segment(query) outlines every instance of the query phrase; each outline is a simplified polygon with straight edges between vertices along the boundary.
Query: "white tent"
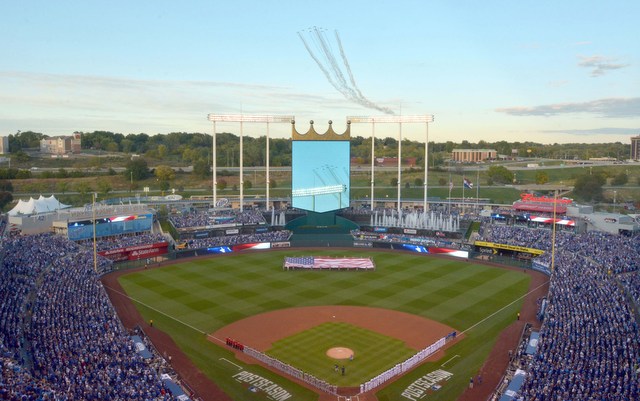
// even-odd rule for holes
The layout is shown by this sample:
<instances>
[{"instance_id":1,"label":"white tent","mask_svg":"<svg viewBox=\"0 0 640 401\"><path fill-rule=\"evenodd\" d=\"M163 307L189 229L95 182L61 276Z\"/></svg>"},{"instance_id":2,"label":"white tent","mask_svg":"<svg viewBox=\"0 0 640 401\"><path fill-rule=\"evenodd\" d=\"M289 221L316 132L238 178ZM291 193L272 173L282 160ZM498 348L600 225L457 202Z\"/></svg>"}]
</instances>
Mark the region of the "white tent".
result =
<instances>
[{"instance_id":1,"label":"white tent","mask_svg":"<svg viewBox=\"0 0 640 401\"><path fill-rule=\"evenodd\" d=\"M46 198L41 195L38 199L31 198L27 201L19 200L17 205L12 210L8 212L9 216L38 214L42 213L51 212L61 209L68 208L71 206L62 203L52 195Z\"/></svg>"}]
</instances>

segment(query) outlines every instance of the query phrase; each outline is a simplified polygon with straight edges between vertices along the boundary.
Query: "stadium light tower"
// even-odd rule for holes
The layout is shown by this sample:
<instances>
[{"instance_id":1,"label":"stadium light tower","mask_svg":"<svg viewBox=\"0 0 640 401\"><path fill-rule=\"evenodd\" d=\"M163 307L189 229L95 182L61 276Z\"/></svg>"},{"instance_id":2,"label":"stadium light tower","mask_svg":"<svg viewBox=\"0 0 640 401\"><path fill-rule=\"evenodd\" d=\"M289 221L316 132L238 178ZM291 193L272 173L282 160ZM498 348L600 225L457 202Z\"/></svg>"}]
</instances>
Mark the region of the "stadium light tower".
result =
<instances>
[{"instance_id":1,"label":"stadium light tower","mask_svg":"<svg viewBox=\"0 0 640 401\"><path fill-rule=\"evenodd\" d=\"M216 145L216 122L236 122L240 123L240 162L239 166L240 186L240 210L243 211L244 192L243 183L243 123L247 122L252 123L267 123L266 148L266 191L265 208L269 207L270 174L269 165L269 123L289 123L294 120L294 116L284 115L255 115L233 114L222 115L220 114L208 114L208 120L213 123L212 165L213 175L212 187L213 205L215 208L217 201L217 168Z\"/></svg>"},{"instance_id":2,"label":"stadium light tower","mask_svg":"<svg viewBox=\"0 0 640 401\"><path fill-rule=\"evenodd\" d=\"M429 113L424 115L402 115L398 116L394 115L372 116L353 116L347 117L347 121L354 123L372 123L372 129L371 174L371 208L373 211L374 205L374 166L375 126L376 123L399 123L398 153L398 172L397 203L397 211L401 212L401 155L402 123L425 123L426 131L424 169L425 169L424 188L423 211L426 212L427 208L427 199L428 157L428 123L434 122L434 116Z\"/></svg>"}]
</instances>

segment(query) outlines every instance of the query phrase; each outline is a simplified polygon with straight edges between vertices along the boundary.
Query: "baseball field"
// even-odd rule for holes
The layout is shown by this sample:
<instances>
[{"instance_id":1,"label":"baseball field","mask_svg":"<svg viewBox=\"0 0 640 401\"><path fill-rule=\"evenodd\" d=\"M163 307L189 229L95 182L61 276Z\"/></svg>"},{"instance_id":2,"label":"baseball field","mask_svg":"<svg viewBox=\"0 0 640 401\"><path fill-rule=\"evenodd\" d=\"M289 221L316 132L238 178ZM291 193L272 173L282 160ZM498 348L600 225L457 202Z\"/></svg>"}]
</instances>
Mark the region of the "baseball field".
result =
<instances>
[{"instance_id":1,"label":"baseball field","mask_svg":"<svg viewBox=\"0 0 640 401\"><path fill-rule=\"evenodd\" d=\"M120 276L119 281L146 321L153 320L154 327L167 333L199 369L235 400L317 400L318 393L294 381L289 380L243 356L238 358L233 350L224 343L230 332L235 339L330 383L343 387L355 386L402 361L449 330L455 330L461 338L431 360L383 388L376 394L379 400L420 399L415 382L435 371L445 371L448 379L438 384L437 389L423 392L431 400L453 400L467 388L469 377L476 375L503 329L514 321L532 277L520 270L508 270L460 260L406 253L351 250L293 250L234 254L194 260ZM284 271L282 267L284 256L372 256L376 265L376 271ZM350 350L340 359L329 356L328 351L332 346ZM263 391L266 383L279 392ZM412 318L419 320L406 324Z\"/></svg>"}]
</instances>

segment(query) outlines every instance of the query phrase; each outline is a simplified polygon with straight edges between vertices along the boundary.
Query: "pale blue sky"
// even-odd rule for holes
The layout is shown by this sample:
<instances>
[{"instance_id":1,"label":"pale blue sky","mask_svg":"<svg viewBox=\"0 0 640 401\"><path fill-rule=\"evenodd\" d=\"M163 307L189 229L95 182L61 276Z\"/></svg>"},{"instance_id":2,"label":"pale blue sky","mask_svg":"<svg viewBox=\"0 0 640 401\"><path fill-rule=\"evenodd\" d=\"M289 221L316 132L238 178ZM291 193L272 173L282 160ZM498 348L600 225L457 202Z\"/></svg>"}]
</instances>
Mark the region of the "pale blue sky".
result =
<instances>
[{"instance_id":1,"label":"pale blue sky","mask_svg":"<svg viewBox=\"0 0 640 401\"><path fill-rule=\"evenodd\" d=\"M332 53L348 79L333 32L337 30L358 89L371 103L399 114L434 114L436 121L429 126L430 141L532 140L544 143L563 142L626 142L640 131L640 56L639 1L615 1L332 1L15 1L1 0L0 11L0 136L30 129L52 135L105 130L124 133L212 132L207 113L295 114L299 131L305 131L311 118L320 132L331 119L337 132L344 129L346 115L378 116L383 112L346 98L330 83L298 37L300 31L317 58L321 50L307 29L315 26L323 28ZM424 125L403 125L403 135L412 139L424 139ZM275 124L269 129L273 136L289 137L290 126ZM397 136L397 126L380 124L375 135ZM264 134L262 125L246 124L245 134ZM352 127L355 135L370 136L371 127L362 125ZM238 132L238 124L218 124L218 131Z\"/></svg>"}]
</instances>

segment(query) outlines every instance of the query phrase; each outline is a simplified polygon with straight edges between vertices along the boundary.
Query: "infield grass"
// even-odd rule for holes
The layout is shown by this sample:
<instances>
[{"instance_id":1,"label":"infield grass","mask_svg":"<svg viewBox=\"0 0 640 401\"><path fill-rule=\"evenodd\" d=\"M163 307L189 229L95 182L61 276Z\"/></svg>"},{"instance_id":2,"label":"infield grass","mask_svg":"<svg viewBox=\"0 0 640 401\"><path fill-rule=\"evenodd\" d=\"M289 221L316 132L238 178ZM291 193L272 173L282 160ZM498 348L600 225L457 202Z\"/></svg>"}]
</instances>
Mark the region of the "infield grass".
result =
<instances>
[{"instance_id":1,"label":"infield grass","mask_svg":"<svg viewBox=\"0 0 640 401\"><path fill-rule=\"evenodd\" d=\"M519 309L531 277L523 272L490 267L459 260L439 258L400 252L301 250L291 250L234 254L190 261L170 266L142 271L120 277L120 281L146 320L154 319L154 326L166 331L196 364L235 400L264 400L264 394L250 392L232 378L239 370L244 369L273 381L287 390L295 400L316 400L317 394L257 365L247 365L235 359L233 354L223 346L217 346L208 341L205 335L237 320L264 312L291 307L325 305L345 305L368 306L398 310L436 320L461 331L474 327L465 333L466 337L448 351L444 360L459 354L446 368L455 375L439 392L429 397L430 400L452 400L463 391L470 375L474 375L488 354L499 332L511 322ZM376 271L283 271L283 257L297 255L372 256L377 266ZM399 399L403 388L413 380L440 367L441 361L437 364L425 364L383 390L378 396L381 400ZM290 347L291 355L286 355L287 346L277 351L279 359L296 358L298 350ZM393 361L383 367L378 358L370 365L372 372L393 366ZM319 369L325 370L326 361L313 361L310 357L309 363L321 365Z\"/></svg>"},{"instance_id":2,"label":"infield grass","mask_svg":"<svg viewBox=\"0 0 640 401\"><path fill-rule=\"evenodd\" d=\"M392 366L405 360L417 352L406 346L403 341L343 322L328 322L276 342L266 353L282 361L335 385L342 386L358 386ZM336 360L326 355L326 351L337 345L346 346L352 350L357 357L352 360ZM341 374L343 365L345 369L345 375ZM338 370L334 369L337 364Z\"/></svg>"}]
</instances>

